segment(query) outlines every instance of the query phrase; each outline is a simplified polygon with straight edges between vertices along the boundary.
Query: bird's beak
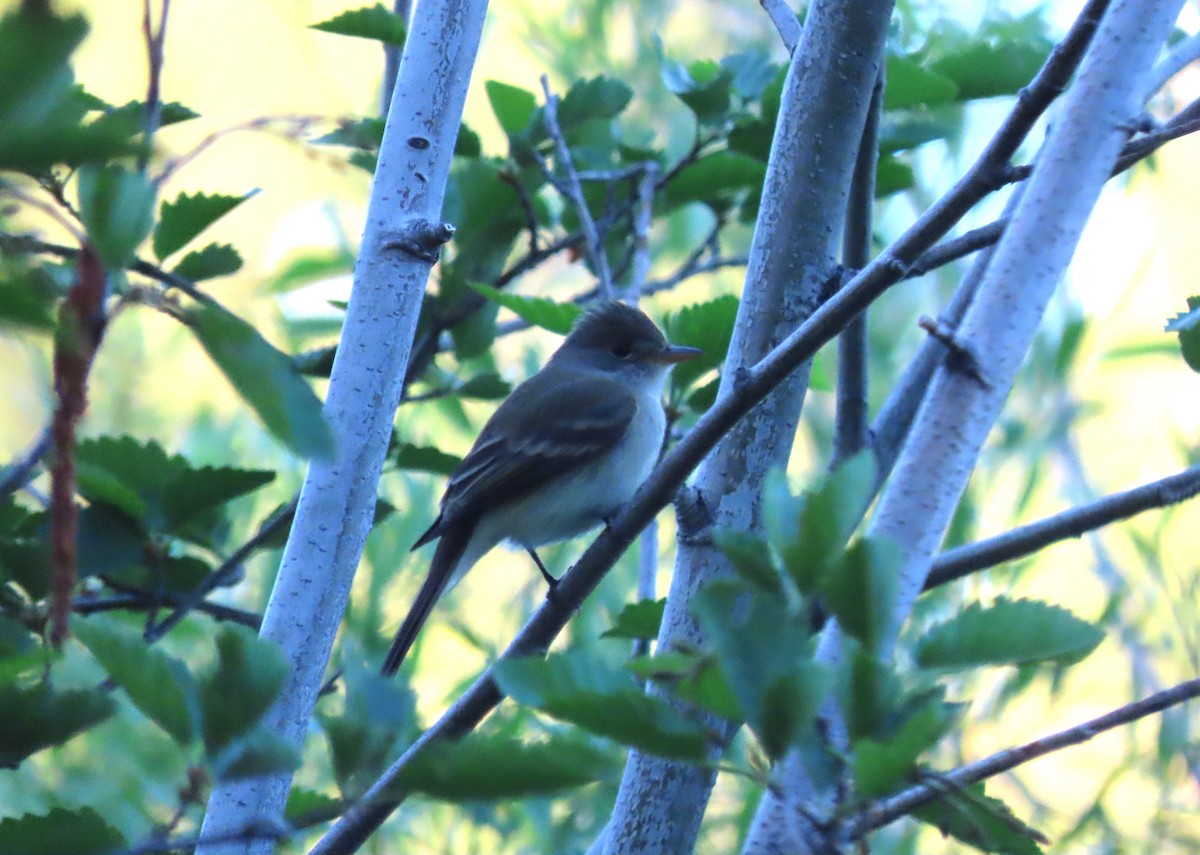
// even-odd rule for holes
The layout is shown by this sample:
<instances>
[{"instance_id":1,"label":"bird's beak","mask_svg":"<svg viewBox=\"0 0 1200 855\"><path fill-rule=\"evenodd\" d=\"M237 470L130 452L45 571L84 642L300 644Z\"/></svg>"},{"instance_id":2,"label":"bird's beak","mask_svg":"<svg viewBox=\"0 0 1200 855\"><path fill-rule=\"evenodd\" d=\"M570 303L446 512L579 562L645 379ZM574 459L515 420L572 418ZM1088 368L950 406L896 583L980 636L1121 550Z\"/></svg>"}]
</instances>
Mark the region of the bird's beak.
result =
<instances>
[{"instance_id":1,"label":"bird's beak","mask_svg":"<svg viewBox=\"0 0 1200 855\"><path fill-rule=\"evenodd\" d=\"M652 357L652 361L668 364L675 364L687 361L702 355L703 351L699 348L684 346L669 346Z\"/></svg>"}]
</instances>

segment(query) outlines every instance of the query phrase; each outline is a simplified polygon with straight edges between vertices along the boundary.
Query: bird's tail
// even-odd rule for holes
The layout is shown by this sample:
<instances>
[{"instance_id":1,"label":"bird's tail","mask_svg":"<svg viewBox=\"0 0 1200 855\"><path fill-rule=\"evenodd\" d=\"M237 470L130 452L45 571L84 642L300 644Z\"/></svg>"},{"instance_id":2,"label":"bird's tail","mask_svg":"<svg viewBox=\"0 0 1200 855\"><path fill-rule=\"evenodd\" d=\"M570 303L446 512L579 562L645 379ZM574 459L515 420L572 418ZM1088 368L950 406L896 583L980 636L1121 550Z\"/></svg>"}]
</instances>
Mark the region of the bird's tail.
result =
<instances>
[{"instance_id":1,"label":"bird's tail","mask_svg":"<svg viewBox=\"0 0 1200 855\"><path fill-rule=\"evenodd\" d=\"M392 677L400 667L432 609L452 578L457 565L471 536L475 524L465 523L447 527L443 530L430 566L429 572L419 591L414 603L397 632L381 668L382 676Z\"/></svg>"}]
</instances>

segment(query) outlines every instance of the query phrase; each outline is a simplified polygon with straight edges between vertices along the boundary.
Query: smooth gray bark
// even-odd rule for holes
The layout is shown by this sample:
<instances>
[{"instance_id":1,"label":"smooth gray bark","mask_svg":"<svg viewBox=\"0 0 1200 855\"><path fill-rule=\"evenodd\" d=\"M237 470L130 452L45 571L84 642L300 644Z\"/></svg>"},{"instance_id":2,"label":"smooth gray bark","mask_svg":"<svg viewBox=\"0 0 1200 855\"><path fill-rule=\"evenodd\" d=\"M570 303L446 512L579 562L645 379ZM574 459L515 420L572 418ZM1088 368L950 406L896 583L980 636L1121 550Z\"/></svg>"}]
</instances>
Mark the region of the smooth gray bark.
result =
<instances>
[{"instance_id":1,"label":"smooth gray bark","mask_svg":"<svg viewBox=\"0 0 1200 855\"><path fill-rule=\"evenodd\" d=\"M265 719L270 729L299 746L307 727L373 516L378 482L428 274L445 233L438 233L443 197L469 79L479 44L486 7L486 0L421 0L401 61L373 185L347 314L324 409L338 445L334 460L310 464L276 583L264 617L261 636L280 644L291 667L281 697ZM227 840L199 847L200 855L272 852L273 841L236 839L243 829L279 825L291 780L290 773L217 786L211 797L200 837Z\"/></svg>"},{"instance_id":2,"label":"smooth gray bark","mask_svg":"<svg viewBox=\"0 0 1200 855\"><path fill-rule=\"evenodd\" d=\"M856 147L844 143L861 137L892 8L891 1L845 2L814 2L787 75L735 332L722 377L719 399L731 394L742 368L757 362L814 311L820 302L822 287L836 270L836 257ZM704 583L729 571L726 562L707 537L708 525L756 528L762 479L772 466L784 464L789 456L807 386L809 363L805 363L723 439L700 470L690 506L702 512L698 525L682 519L678 556L658 643L661 651L680 641L698 644L701 635L689 610L691 598ZM624 855L691 852L715 777L712 771L631 751L606 837L604 851ZM733 731L727 723L713 721L713 726L728 739Z\"/></svg>"},{"instance_id":3,"label":"smooth gray bark","mask_svg":"<svg viewBox=\"0 0 1200 855\"><path fill-rule=\"evenodd\" d=\"M891 633L892 644L913 605L982 446L1008 394L1047 305L1070 260L1088 217L1111 173L1132 120L1139 115L1146 73L1169 33L1180 6L1179 0L1126 0L1111 6L1069 92L974 298L955 337L960 351L948 357L937 371L874 515L869 533L896 541L906 555Z\"/></svg>"},{"instance_id":4,"label":"smooth gray bark","mask_svg":"<svg viewBox=\"0 0 1200 855\"><path fill-rule=\"evenodd\" d=\"M944 358L918 410L890 482L884 488L869 534L888 537L899 543L906 556L890 640L879 653L888 657L899 629L910 612L983 443L1002 406L1055 287L1064 272L1087 219L1113 167L1126 134L1126 124L1140 113L1142 80L1179 9L1176 0L1116 3L1106 16L1030 178L1012 206L1012 221L989 260L981 260L982 277L955 337L962 350ZM832 851L847 842L836 836L813 842L805 833L806 817L829 799L816 794L798 759L791 756L782 767L782 796L770 791L762 799L744 851L752 854Z\"/></svg>"}]
</instances>

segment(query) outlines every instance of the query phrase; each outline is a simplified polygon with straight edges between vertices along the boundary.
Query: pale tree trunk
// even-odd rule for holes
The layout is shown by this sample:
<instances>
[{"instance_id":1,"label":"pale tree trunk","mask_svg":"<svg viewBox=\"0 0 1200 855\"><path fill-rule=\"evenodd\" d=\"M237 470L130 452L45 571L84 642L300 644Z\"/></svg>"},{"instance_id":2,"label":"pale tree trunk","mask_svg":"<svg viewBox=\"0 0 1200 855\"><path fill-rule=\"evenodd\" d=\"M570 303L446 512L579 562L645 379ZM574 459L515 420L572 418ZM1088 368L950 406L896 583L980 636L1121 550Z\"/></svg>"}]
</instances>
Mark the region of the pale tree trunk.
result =
<instances>
[{"instance_id":1,"label":"pale tree trunk","mask_svg":"<svg viewBox=\"0 0 1200 855\"><path fill-rule=\"evenodd\" d=\"M837 252L848 191L857 153L855 142L861 136L883 52L885 36L892 9L891 0L865 2L819 1L812 4L786 79L735 332L721 382L719 398L727 397L736 385L740 369L757 362L816 309L827 286L837 274ZM745 529L758 527L761 485L768 468L785 463L791 450L808 381L807 362L731 430L700 469L690 506L701 511L700 520L681 519L681 542L658 643L661 651L678 642L698 643L701 636L689 609L692 596L704 583L728 571L722 555L704 537L691 542L683 530L717 524ZM716 776L709 770L631 751L612 817L598 848L623 855L691 851ZM727 738L733 734L728 723L712 722Z\"/></svg>"},{"instance_id":2,"label":"pale tree trunk","mask_svg":"<svg viewBox=\"0 0 1200 855\"><path fill-rule=\"evenodd\" d=\"M954 337L953 350L936 371L867 531L897 542L905 556L889 640L878 653L889 658L900 628L910 613L985 440L1002 407L1048 303L1069 262L1085 224L1112 169L1120 149L1142 107L1143 82L1179 11L1180 0L1125 0L1110 7L1051 130L1005 232ZM780 796L768 790L761 803L744 850L749 853L832 851L839 841L826 839L824 847L813 846L801 831L800 816L811 816L813 804L829 804L829 794L812 792L798 760L792 756L783 763Z\"/></svg>"},{"instance_id":3,"label":"pale tree trunk","mask_svg":"<svg viewBox=\"0 0 1200 855\"><path fill-rule=\"evenodd\" d=\"M415 14L399 68L371 192L350 303L332 372L324 411L336 439L334 460L309 465L295 518L260 634L280 645L291 667L283 692L264 721L276 733L298 746L306 731L374 513L379 478L392 427L428 274L449 231L439 223L447 177L486 10L486 0L422 0ZM218 786L211 796L200 838L214 841L197 849L200 855L271 852L276 847L270 837L249 837L249 829L278 827L292 778L289 773Z\"/></svg>"}]
</instances>

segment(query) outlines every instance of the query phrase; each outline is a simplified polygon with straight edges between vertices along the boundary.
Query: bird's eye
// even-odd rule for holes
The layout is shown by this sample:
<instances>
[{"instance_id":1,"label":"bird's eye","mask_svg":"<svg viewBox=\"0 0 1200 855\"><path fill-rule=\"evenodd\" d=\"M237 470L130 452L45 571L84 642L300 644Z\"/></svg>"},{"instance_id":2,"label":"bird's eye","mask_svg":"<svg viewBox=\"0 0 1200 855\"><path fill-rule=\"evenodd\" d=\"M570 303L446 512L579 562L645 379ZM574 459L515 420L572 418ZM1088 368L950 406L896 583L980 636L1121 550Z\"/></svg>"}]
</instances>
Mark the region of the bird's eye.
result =
<instances>
[{"instance_id":1,"label":"bird's eye","mask_svg":"<svg viewBox=\"0 0 1200 855\"><path fill-rule=\"evenodd\" d=\"M627 342L620 342L610 347L610 353L614 356L623 360L629 358L632 353L632 348Z\"/></svg>"}]
</instances>

